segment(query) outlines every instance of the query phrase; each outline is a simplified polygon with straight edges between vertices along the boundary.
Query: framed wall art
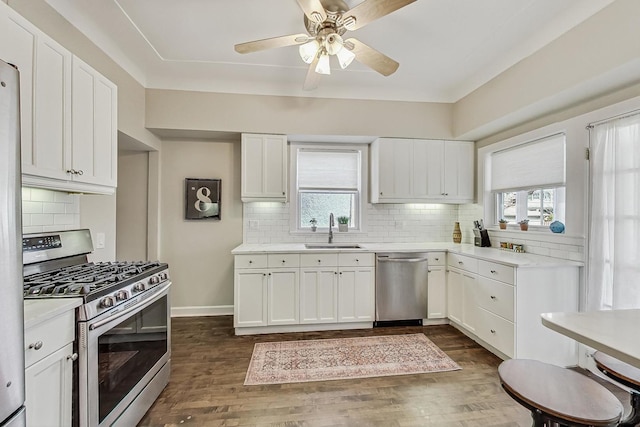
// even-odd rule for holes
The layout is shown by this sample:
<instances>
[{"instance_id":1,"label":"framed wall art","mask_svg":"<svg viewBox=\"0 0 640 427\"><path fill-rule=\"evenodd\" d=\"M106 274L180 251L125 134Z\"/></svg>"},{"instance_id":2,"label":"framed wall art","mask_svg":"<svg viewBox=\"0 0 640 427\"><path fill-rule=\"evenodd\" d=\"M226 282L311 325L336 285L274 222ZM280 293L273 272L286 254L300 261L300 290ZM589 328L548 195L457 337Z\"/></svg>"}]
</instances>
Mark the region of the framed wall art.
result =
<instances>
[{"instance_id":1,"label":"framed wall art","mask_svg":"<svg viewBox=\"0 0 640 427\"><path fill-rule=\"evenodd\" d=\"M221 220L221 179L207 179L185 178L185 219L190 220Z\"/></svg>"}]
</instances>

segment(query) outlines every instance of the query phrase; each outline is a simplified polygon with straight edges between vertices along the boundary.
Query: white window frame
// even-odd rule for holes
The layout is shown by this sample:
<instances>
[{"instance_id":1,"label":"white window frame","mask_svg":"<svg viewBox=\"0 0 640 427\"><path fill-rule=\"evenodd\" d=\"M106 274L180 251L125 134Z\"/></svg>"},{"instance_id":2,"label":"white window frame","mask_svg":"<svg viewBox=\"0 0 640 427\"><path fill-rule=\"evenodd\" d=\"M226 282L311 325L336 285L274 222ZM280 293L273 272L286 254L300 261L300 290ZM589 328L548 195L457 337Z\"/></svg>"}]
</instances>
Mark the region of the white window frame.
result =
<instances>
[{"instance_id":1,"label":"white window frame","mask_svg":"<svg viewBox=\"0 0 640 427\"><path fill-rule=\"evenodd\" d=\"M328 233L328 227L318 227L316 232L312 232L310 227L299 228L300 217L298 191L297 168L297 153L299 148L315 150L338 151L360 151L360 189L359 193L356 197L358 215L357 220L358 227L354 228L349 227L349 233L361 233L366 232L366 213L368 198L368 144L326 143L314 143L292 142L290 144L289 158L290 194L289 206L290 210L289 221L290 234L295 234L316 235L319 233ZM337 219L334 230L338 229Z\"/></svg>"}]
</instances>

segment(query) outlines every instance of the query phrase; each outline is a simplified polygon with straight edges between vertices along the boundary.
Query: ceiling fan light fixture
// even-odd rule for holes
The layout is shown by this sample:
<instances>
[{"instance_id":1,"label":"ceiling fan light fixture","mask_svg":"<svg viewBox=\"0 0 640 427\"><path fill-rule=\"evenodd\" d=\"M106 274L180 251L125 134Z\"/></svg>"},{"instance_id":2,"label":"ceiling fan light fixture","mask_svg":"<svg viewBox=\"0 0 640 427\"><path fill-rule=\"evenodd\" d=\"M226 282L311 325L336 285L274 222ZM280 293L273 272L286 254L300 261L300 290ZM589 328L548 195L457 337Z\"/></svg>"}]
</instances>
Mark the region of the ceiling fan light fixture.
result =
<instances>
[{"instance_id":1,"label":"ceiling fan light fixture","mask_svg":"<svg viewBox=\"0 0 640 427\"><path fill-rule=\"evenodd\" d=\"M314 39L307 43L300 45L299 52L300 56L305 63L310 64L314 59L317 54L320 47L318 41Z\"/></svg>"},{"instance_id":2,"label":"ceiling fan light fixture","mask_svg":"<svg viewBox=\"0 0 640 427\"><path fill-rule=\"evenodd\" d=\"M352 61L354 60L356 55L351 51L348 49L343 47L343 48L338 51L336 55L341 68L344 69L349 66Z\"/></svg>"},{"instance_id":3,"label":"ceiling fan light fixture","mask_svg":"<svg viewBox=\"0 0 640 427\"><path fill-rule=\"evenodd\" d=\"M320 56L317 64L315 70L316 73L327 75L330 75L331 71L330 68L330 64L329 55L325 52L323 52Z\"/></svg>"}]
</instances>

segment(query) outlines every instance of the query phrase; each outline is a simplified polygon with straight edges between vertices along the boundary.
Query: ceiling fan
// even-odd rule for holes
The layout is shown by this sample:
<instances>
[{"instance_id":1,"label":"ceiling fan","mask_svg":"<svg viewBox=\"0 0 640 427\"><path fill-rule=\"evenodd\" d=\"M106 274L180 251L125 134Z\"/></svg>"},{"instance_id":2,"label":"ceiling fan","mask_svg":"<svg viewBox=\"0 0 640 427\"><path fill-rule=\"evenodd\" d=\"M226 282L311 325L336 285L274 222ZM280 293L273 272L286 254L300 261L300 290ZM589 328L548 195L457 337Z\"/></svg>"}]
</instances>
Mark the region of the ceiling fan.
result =
<instances>
[{"instance_id":1,"label":"ceiling fan","mask_svg":"<svg viewBox=\"0 0 640 427\"><path fill-rule=\"evenodd\" d=\"M304 23L308 34L295 34L253 41L234 45L238 53L244 54L267 49L298 45L300 55L304 62L310 64L303 88L308 91L317 88L321 74L330 74L330 65L329 56L336 56L341 67L346 68L354 59L385 76L393 74L399 68L399 63L354 38L343 39L343 35L348 31L354 31L377 19L389 14L417 0L364 0L350 10L344 0L296 0L304 13Z\"/></svg>"}]
</instances>

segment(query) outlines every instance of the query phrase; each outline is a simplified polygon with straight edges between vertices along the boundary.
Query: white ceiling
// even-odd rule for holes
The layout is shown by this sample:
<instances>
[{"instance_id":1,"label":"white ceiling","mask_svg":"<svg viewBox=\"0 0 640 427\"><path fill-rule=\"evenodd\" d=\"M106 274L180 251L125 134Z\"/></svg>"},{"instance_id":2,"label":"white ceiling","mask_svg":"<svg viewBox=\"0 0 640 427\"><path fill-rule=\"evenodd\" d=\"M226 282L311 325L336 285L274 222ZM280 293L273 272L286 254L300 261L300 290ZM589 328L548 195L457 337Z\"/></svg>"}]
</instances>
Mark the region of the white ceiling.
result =
<instances>
[{"instance_id":1,"label":"white ceiling","mask_svg":"<svg viewBox=\"0 0 640 427\"><path fill-rule=\"evenodd\" d=\"M348 35L356 38L399 62L400 66L395 74L385 77L356 62L343 71L332 62L332 75L323 77L318 90L307 92L301 89L308 68L298 56L297 47L287 47L242 55L234 51L234 44L259 39L305 32L302 12L294 0L45 0L146 87L251 94L439 102L455 102L516 63L557 38L613 1L612 0L419 0ZM351 8L361 0L346 0Z\"/></svg>"}]
</instances>

